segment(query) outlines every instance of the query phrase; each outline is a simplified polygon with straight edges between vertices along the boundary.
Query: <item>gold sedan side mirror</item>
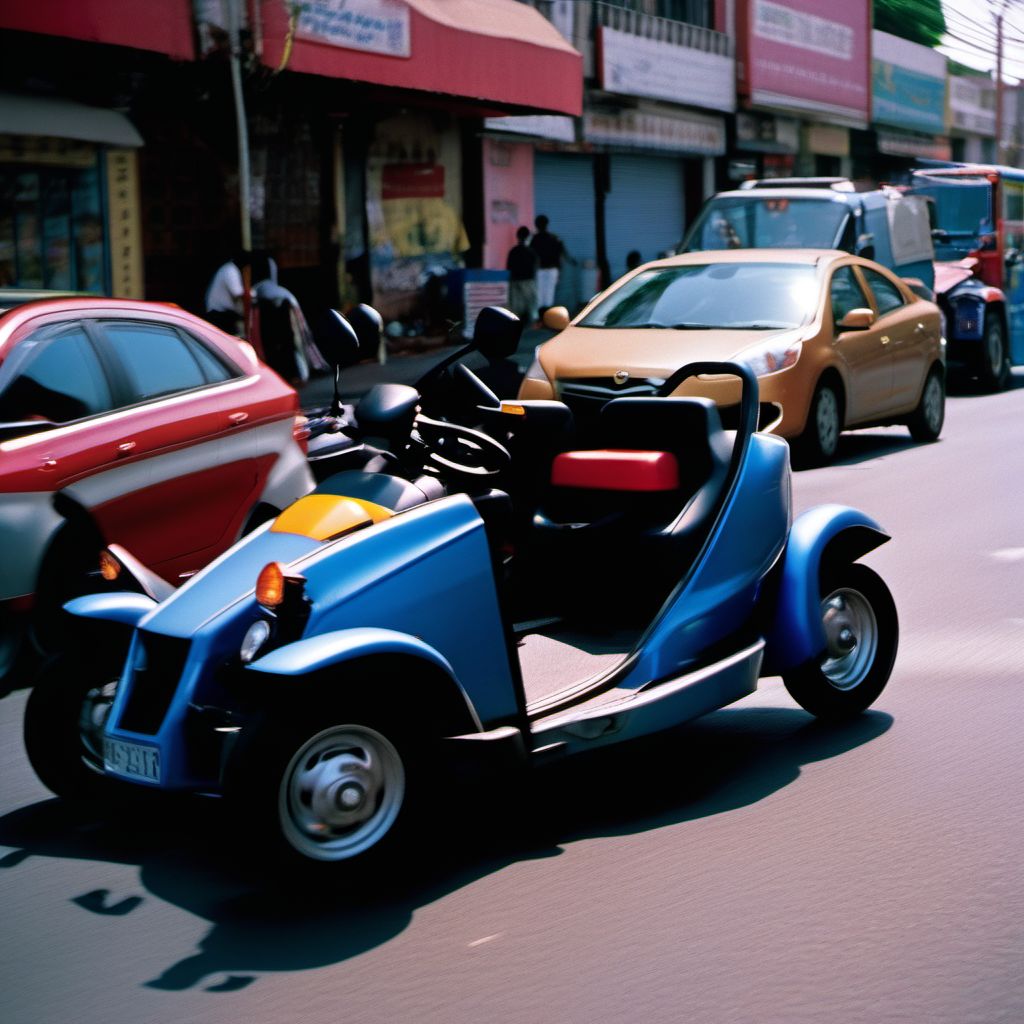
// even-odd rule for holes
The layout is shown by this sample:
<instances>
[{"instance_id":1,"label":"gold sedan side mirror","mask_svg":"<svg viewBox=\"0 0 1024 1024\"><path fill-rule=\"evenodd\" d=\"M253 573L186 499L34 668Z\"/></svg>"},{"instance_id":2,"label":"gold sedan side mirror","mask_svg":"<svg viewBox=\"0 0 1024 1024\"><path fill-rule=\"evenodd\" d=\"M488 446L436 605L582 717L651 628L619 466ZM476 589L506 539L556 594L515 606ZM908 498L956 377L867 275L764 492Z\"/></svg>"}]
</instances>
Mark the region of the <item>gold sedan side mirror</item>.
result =
<instances>
[{"instance_id":1,"label":"gold sedan side mirror","mask_svg":"<svg viewBox=\"0 0 1024 1024\"><path fill-rule=\"evenodd\" d=\"M875 313L870 309L861 307L849 310L838 323L837 327L839 331L862 330L870 329L875 320Z\"/></svg>"},{"instance_id":2,"label":"gold sedan side mirror","mask_svg":"<svg viewBox=\"0 0 1024 1024\"><path fill-rule=\"evenodd\" d=\"M552 330L559 331L563 330L569 325L570 319L567 308L563 306L554 306L548 308L544 313L542 319L544 326Z\"/></svg>"}]
</instances>

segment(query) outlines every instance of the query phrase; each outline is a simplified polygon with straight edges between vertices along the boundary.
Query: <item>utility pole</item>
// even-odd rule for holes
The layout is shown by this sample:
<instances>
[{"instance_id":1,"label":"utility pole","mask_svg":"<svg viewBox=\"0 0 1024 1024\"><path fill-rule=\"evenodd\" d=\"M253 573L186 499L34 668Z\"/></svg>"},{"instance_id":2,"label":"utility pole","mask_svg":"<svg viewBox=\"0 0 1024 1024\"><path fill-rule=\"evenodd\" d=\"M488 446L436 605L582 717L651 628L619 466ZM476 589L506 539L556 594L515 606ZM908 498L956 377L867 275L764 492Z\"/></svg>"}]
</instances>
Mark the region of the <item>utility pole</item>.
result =
<instances>
[{"instance_id":1,"label":"utility pole","mask_svg":"<svg viewBox=\"0 0 1024 1024\"><path fill-rule=\"evenodd\" d=\"M1003 8L995 15L996 29L996 82L995 141L995 164L1002 164L1003 112L1003 104L1004 96L1002 67L1003 61L1003 17L1006 5L1004 1Z\"/></svg>"},{"instance_id":2,"label":"utility pole","mask_svg":"<svg viewBox=\"0 0 1024 1024\"><path fill-rule=\"evenodd\" d=\"M251 215L251 176L247 118L241 76L240 8L241 0L223 0L223 5L226 9L230 47L230 67L236 118L237 137L241 243L243 251L250 255L252 251ZM243 282L243 306L244 330L247 337L251 334L251 264L247 263L241 270Z\"/></svg>"}]
</instances>

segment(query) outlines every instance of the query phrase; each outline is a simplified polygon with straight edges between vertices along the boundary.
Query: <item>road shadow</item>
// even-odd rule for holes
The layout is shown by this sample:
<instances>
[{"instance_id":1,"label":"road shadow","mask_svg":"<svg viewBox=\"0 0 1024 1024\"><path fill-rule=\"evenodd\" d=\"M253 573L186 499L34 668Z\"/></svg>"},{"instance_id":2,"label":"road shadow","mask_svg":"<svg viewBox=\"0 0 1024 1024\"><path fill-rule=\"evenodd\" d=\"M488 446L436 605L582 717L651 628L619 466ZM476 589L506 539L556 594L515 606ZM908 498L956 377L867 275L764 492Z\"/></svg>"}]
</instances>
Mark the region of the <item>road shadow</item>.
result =
<instances>
[{"instance_id":1,"label":"road shadow","mask_svg":"<svg viewBox=\"0 0 1024 1024\"><path fill-rule=\"evenodd\" d=\"M733 811L762 800L798 779L802 765L833 758L879 737L891 727L892 717L876 710L841 726L822 725L795 708L728 708L653 739L591 754L531 773L528 778L468 790L450 820L434 820L430 834L400 871L390 873L382 890L355 896L321 885L300 899L288 885L280 886L247 870L254 854L242 836L227 831L222 810L214 800L176 800L136 803L118 819L104 818L87 808L69 808L51 799L0 817L0 844L14 849L0 860L0 870L15 871L34 855L139 865L141 891L69 891L66 896L86 913L123 918L149 898L163 900L211 923L210 930L194 950L186 950L155 977L139 981L146 986L169 991L231 992L246 988L263 973L314 969L342 962L385 943L406 928L416 910L513 863L561 854L564 844L583 839L637 834Z\"/></svg>"},{"instance_id":2,"label":"road shadow","mask_svg":"<svg viewBox=\"0 0 1024 1024\"><path fill-rule=\"evenodd\" d=\"M899 431L889 428L873 430L869 429L842 433L839 440L836 457L825 467L802 464L798 458L793 460L792 469L796 474L819 468L850 466L892 455L910 452L929 443L914 440L905 429Z\"/></svg>"}]
</instances>

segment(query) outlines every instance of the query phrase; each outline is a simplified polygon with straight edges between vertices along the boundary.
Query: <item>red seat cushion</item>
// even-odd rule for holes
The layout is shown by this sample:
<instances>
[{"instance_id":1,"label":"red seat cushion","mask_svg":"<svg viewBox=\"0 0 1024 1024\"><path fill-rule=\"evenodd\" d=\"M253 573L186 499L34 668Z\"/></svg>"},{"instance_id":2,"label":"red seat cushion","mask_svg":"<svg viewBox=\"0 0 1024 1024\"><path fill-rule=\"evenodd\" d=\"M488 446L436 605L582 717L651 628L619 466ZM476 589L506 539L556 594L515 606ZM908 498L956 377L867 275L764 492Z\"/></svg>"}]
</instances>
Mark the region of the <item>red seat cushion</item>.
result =
<instances>
[{"instance_id":1,"label":"red seat cushion","mask_svg":"<svg viewBox=\"0 0 1024 1024\"><path fill-rule=\"evenodd\" d=\"M668 452L602 449L565 452L558 454L553 461L551 480L553 486L618 491L657 492L677 490L679 486L679 469L676 456Z\"/></svg>"}]
</instances>

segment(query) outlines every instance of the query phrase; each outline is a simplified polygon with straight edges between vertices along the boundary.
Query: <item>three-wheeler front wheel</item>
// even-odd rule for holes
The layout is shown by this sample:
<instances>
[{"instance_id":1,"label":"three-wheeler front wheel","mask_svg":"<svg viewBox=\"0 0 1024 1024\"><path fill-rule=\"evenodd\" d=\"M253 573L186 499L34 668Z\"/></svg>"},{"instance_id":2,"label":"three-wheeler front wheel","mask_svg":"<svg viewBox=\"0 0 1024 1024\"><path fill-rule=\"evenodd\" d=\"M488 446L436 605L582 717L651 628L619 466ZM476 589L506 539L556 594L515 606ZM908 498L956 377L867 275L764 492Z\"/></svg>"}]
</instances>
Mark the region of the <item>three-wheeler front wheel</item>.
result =
<instances>
[{"instance_id":1,"label":"three-wheeler front wheel","mask_svg":"<svg viewBox=\"0 0 1024 1024\"><path fill-rule=\"evenodd\" d=\"M62 654L54 657L46 664L34 684L27 702L24 723L24 741L29 760L39 779L57 796L70 800L98 795L100 789L111 784L103 775L103 730L113 702L120 670L88 665L84 659Z\"/></svg>"},{"instance_id":2,"label":"three-wheeler front wheel","mask_svg":"<svg viewBox=\"0 0 1024 1024\"><path fill-rule=\"evenodd\" d=\"M823 579L821 612L827 647L821 658L803 665L783 676L785 687L801 707L822 719L843 719L862 712L877 699L890 677L898 646L898 619L895 604L886 585L874 571L860 564L852 564L837 569Z\"/></svg>"},{"instance_id":3,"label":"three-wheeler front wheel","mask_svg":"<svg viewBox=\"0 0 1024 1024\"><path fill-rule=\"evenodd\" d=\"M277 860L314 862L363 868L376 865L390 855L410 819L415 787L409 766L415 761L416 743L377 713L348 711L329 716L302 716L282 724L279 716L268 714L244 727L227 766L224 790L245 823L259 833L260 848Z\"/></svg>"}]
</instances>

